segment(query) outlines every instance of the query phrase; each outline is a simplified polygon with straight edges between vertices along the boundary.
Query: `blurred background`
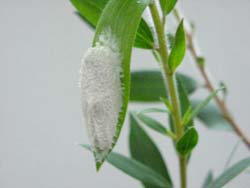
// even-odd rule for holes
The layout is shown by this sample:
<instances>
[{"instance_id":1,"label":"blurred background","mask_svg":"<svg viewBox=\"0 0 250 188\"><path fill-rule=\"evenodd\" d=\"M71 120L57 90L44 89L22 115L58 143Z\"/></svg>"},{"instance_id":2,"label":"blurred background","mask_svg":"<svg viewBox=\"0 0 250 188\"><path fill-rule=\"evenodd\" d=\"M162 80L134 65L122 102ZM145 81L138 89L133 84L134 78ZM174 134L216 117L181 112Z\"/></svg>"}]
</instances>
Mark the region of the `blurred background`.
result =
<instances>
[{"instance_id":1,"label":"blurred background","mask_svg":"<svg viewBox=\"0 0 250 188\"><path fill-rule=\"evenodd\" d=\"M85 129L80 104L80 94L78 86L78 71L83 53L91 44L93 33L74 13L74 9L68 0L40 0L14 0L6 1L0 0L0 152L0 188L95 188L101 187L134 188L142 187L137 181L122 173L108 164L104 165L100 173L96 174L92 155L74 143L89 143ZM250 122L249 118L250 94L249 74L250 68L250 34L250 0L235 1L231 0L186 0L181 2L181 7L189 20L193 21L197 28L197 37L210 69L216 80L222 80L228 85L230 93L228 100L229 105L234 115L244 131L250 138ZM239 139L229 132L208 131L203 125L196 123L200 134L200 142L193 154L189 169L189 188L199 188L209 169L213 170L216 175L221 173L230 153ZM156 134L152 134L166 159L172 176L177 183L178 179L178 171L176 158L170 140L161 137ZM158 68L150 53L136 49L133 54L132 63L132 70ZM126 122L115 151L129 156L127 144L128 127ZM250 173L244 173L226 187L250 188ZM182 70L200 78L188 54ZM236 153L233 162L243 158L250 154L242 143ZM145 107L134 103L129 109L137 109Z\"/></svg>"}]
</instances>

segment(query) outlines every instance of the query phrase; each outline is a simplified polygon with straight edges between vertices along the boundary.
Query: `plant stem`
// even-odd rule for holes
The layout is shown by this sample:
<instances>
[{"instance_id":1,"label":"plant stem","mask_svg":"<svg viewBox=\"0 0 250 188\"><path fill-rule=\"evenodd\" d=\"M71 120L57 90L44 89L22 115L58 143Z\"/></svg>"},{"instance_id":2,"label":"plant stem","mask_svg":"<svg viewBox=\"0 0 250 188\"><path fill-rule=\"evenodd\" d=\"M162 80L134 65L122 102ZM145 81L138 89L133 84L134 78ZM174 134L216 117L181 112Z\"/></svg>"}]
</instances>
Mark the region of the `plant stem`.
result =
<instances>
[{"instance_id":1,"label":"plant stem","mask_svg":"<svg viewBox=\"0 0 250 188\"><path fill-rule=\"evenodd\" d=\"M198 60L201 56L198 54L198 50L194 42L193 33L186 28L185 27L187 37L188 45L191 54L196 63L197 67L199 70L205 82L206 86L209 91L209 92L213 92L215 89L215 88L210 80L204 64L202 65L200 64ZM248 148L250 151L250 141L240 128L240 127L232 116L226 104L219 96L215 96L215 101L220 110L224 117L228 122L230 124L234 131L242 140ZM182 18L181 14L178 9L174 9L174 14L178 21L180 21Z\"/></svg>"},{"instance_id":2,"label":"plant stem","mask_svg":"<svg viewBox=\"0 0 250 188\"><path fill-rule=\"evenodd\" d=\"M187 167L186 163L187 165L186 157L184 156L179 156L180 171L181 183L181 188L186 188L187 186Z\"/></svg>"},{"instance_id":3,"label":"plant stem","mask_svg":"<svg viewBox=\"0 0 250 188\"><path fill-rule=\"evenodd\" d=\"M162 67L163 70L166 87L168 88L170 100L173 109L172 110L174 124L175 128L175 132L178 140L183 136L184 132L183 127L181 121L181 114L179 101L177 88L176 87L175 79L175 75L170 69L168 63L168 53L165 35L164 23L162 22L157 8L155 4L151 3L149 7L150 9L154 24L156 29L158 41L159 43L159 53L161 57ZM187 183L186 162L186 157L179 154L178 157L179 157L180 175L181 184L181 188L185 188L187 187Z\"/></svg>"}]
</instances>

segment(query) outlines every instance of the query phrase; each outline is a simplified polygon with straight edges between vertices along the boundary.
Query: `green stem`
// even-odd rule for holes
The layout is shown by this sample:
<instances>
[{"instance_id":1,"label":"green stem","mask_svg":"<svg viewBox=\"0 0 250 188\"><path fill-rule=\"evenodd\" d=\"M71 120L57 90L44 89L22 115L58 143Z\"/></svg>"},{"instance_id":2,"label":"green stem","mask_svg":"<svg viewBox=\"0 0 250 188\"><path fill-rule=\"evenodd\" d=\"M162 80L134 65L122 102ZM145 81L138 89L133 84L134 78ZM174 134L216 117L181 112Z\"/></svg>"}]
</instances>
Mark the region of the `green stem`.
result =
<instances>
[{"instance_id":1,"label":"green stem","mask_svg":"<svg viewBox=\"0 0 250 188\"><path fill-rule=\"evenodd\" d=\"M155 4L151 3L149 7L150 9L156 30L159 44L159 53L161 57L162 65L163 72L164 74L165 83L168 89L169 93L170 101L173 109L172 110L173 118L177 140L178 140L183 136L184 132L183 127L181 121L181 114L178 93L175 81L175 75L170 69L168 63L168 53L166 40L165 33L164 24L161 20L158 10ZM180 174L181 184L181 188L186 188L187 186L186 162L186 157L179 154L178 156L179 158Z\"/></svg>"},{"instance_id":2,"label":"green stem","mask_svg":"<svg viewBox=\"0 0 250 188\"><path fill-rule=\"evenodd\" d=\"M180 156L179 154L180 173L181 181L181 188L186 188L187 186L187 164L186 166L187 162L186 157L184 156Z\"/></svg>"}]
</instances>

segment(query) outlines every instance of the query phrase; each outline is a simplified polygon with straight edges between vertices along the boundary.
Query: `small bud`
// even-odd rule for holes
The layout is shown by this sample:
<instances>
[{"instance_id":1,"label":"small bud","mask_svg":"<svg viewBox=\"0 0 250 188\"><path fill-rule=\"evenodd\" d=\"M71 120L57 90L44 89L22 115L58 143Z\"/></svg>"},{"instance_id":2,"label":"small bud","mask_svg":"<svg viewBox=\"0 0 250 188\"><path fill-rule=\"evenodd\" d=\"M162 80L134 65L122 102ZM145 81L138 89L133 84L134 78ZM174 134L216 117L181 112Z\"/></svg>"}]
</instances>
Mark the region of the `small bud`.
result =
<instances>
[{"instance_id":1,"label":"small bud","mask_svg":"<svg viewBox=\"0 0 250 188\"><path fill-rule=\"evenodd\" d=\"M205 65L205 58L203 57L197 57L196 60L198 64L202 67L206 66Z\"/></svg>"}]
</instances>

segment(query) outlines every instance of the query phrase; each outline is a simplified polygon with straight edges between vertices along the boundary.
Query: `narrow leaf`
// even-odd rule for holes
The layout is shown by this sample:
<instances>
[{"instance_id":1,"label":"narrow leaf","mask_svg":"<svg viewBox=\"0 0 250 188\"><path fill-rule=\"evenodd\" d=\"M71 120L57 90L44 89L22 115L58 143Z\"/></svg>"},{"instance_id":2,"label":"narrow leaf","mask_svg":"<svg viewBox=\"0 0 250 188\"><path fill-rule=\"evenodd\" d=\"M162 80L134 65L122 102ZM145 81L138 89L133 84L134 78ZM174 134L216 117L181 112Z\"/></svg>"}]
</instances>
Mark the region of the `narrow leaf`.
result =
<instances>
[{"instance_id":1,"label":"narrow leaf","mask_svg":"<svg viewBox=\"0 0 250 188\"><path fill-rule=\"evenodd\" d=\"M131 73L131 84L130 99L131 101L140 102L158 102L160 101L160 97L165 98L166 98L166 89L164 85L164 83L161 72L159 71L151 71L148 70L144 71L136 71ZM184 87L187 91L190 95L191 94L197 89L198 85L196 81L192 78L186 75L178 73L176 77L183 81L182 82Z\"/></svg>"},{"instance_id":2,"label":"narrow leaf","mask_svg":"<svg viewBox=\"0 0 250 188\"><path fill-rule=\"evenodd\" d=\"M218 89L214 91L202 102L193 110L190 116L190 119L192 119L196 117L201 111L204 107L208 105L211 100L216 96L219 91L221 91L221 89Z\"/></svg>"},{"instance_id":3,"label":"narrow leaf","mask_svg":"<svg viewBox=\"0 0 250 188\"><path fill-rule=\"evenodd\" d=\"M168 62L171 69L174 72L176 68L180 65L185 55L186 47L185 30L184 32L183 20L182 20L178 27L175 37L175 42L171 52L169 58Z\"/></svg>"},{"instance_id":4,"label":"narrow leaf","mask_svg":"<svg viewBox=\"0 0 250 188\"><path fill-rule=\"evenodd\" d=\"M149 167L138 161L133 159L130 159L126 157L116 153L109 153L111 154L107 157L107 161L114 166L130 176L138 180L152 185L157 186L164 188L170 188L171 186L168 180L158 173Z\"/></svg>"},{"instance_id":5,"label":"narrow leaf","mask_svg":"<svg viewBox=\"0 0 250 188\"><path fill-rule=\"evenodd\" d=\"M130 151L132 158L138 161L151 168L156 172L160 174L165 178L167 179L170 185L172 185L170 176L167 168L163 158L159 150L153 141L149 136L142 128L139 124L139 123L136 119L132 113L130 116L130 130L129 139ZM158 186L154 186L150 184L143 182L146 188L152 188L150 187L161 188Z\"/></svg>"},{"instance_id":6,"label":"narrow leaf","mask_svg":"<svg viewBox=\"0 0 250 188\"><path fill-rule=\"evenodd\" d=\"M213 180L213 176L212 171L209 171L206 177L202 186L202 188L206 188Z\"/></svg>"},{"instance_id":7,"label":"narrow leaf","mask_svg":"<svg viewBox=\"0 0 250 188\"><path fill-rule=\"evenodd\" d=\"M204 124L207 128L215 130L232 130L230 125L227 121L223 116L217 106L213 103L210 103L200 111L196 117ZM196 109L198 105L202 103L202 100L194 100L192 101L191 102L193 110L195 107Z\"/></svg>"},{"instance_id":8,"label":"narrow leaf","mask_svg":"<svg viewBox=\"0 0 250 188\"><path fill-rule=\"evenodd\" d=\"M245 170L250 166L250 158L245 158L234 165L227 170L223 173L211 183L205 188L220 188L222 187L232 180L241 173Z\"/></svg>"},{"instance_id":9,"label":"narrow leaf","mask_svg":"<svg viewBox=\"0 0 250 188\"><path fill-rule=\"evenodd\" d=\"M95 29L95 26L87 19L78 12L75 12L75 13L80 19L82 21L88 26L89 26L90 29Z\"/></svg>"},{"instance_id":10,"label":"narrow leaf","mask_svg":"<svg viewBox=\"0 0 250 188\"><path fill-rule=\"evenodd\" d=\"M177 85L179 97L180 104L181 110L182 119L186 118L187 114L185 113L189 113L191 106L188 95L186 88L184 86L184 82L182 78L178 78L177 76ZM189 122L185 122L185 126L188 127L193 125L193 119L191 118L189 118Z\"/></svg>"},{"instance_id":11,"label":"narrow leaf","mask_svg":"<svg viewBox=\"0 0 250 188\"><path fill-rule=\"evenodd\" d=\"M83 21L84 21L94 29L96 28L99 19L101 15L103 10L109 1L110 0L70 0L73 5L77 10ZM147 24L144 19L141 19L141 21L136 35L136 39L134 43L134 46L140 48L148 49L152 49L154 46L154 41L152 32Z\"/></svg>"},{"instance_id":12,"label":"narrow leaf","mask_svg":"<svg viewBox=\"0 0 250 188\"><path fill-rule=\"evenodd\" d=\"M192 110L191 105L185 113L182 119L182 125L184 126L188 124Z\"/></svg>"},{"instance_id":13,"label":"narrow leaf","mask_svg":"<svg viewBox=\"0 0 250 188\"><path fill-rule=\"evenodd\" d=\"M160 99L164 104L168 110L172 113L173 109L173 108L170 102L167 98L164 98L160 97Z\"/></svg>"},{"instance_id":14,"label":"narrow leaf","mask_svg":"<svg viewBox=\"0 0 250 188\"><path fill-rule=\"evenodd\" d=\"M111 152L107 157L107 162L108 162L115 167L130 176L142 182L145 182L149 184L154 186L158 186L162 188L171 188L171 185L168 180L158 173L151 168L138 161L134 159L131 159L122 155L117 153ZM91 147L87 145L83 145L81 144L80 146L90 151L91 151Z\"/></svg>"},{"instance_id":15,"label":"narrow leaf","mask_svg":"<svg viewBox=\"0 0 250 188\"><path fill-rule=\"evenodd\" d=\"M187 131L183 136L177 143L176 148L179 153L184 156L190 154L190 153L194 148L197 145L198 141L198 135L197 131L193 128L192 128L188 130Z\"/></svg>"},{"instance_id":16,"label":"narrow leaf","mask_svg":"<svg viewBox=\"0 0 250 188\"><path fill-rule=\"evenodd\" d=\"M162 9L163 14L166 15L170 13L173 9L175 6L177 2L177 0L160 0L160 4Z\"/></svg>"},{"instance_id":17,"label":"narrow leaf","mask_svg":"<svg viewBox=\"0 0 250 188\"><path fill-rule=\"evenodd\" d=\"M238 141L237 142L233 148L226 162L224 169L227 169L231 162L237 150L239 145L240 145L241 141L240 140Z\"/></svg>"},{"instance_id":18,"label":"narrow leaf","mask_svg":"<svg viewBox=\"0 0 250 188\"><path fill-rule=\"evenodd\" d=\"M136 115L137 118L142 121L145 125L154 130L162 134L166 135L167 131L167 130L161 123L154 119L144 114L139 113L139 114Z\"/></svg>"},{"instance_id":19,"label":"narrow leaf","mask_svg":"<svg viewBox=\"0 0 250 188\"><path fill-rule=\"evenodd\" d=\"M100 16L104 8L108 2L110 0L99 0L95 1L91 0L70 0L73 5L78 11L79 13L82 17L87 23L91 24L92 27L95 28L99 19Z\"/></svg>"},{"instance_id":20,"label":"narrow leaf","mask_svg":"<svg viewBox=\"0 0 250 188\"><path fill-rule=\"evenodd\" d=\"M115 145L119 137L121 130L123 124L125 119L129 99L130 89L130 64L132 49L135 39L137 29L141 20L141 17L145 9L151 1L149 0L141 0L139 4L136 0L109 0L102 13L97 25L93 46L100 45L100 44L105 46L108 45L108 47L116 51L118 51L121 62L121 68L120 66L122 76L120 78L121 83L122 87L122 105L121 110L119 114L118 122L116 128L116 134L113 139L112 147L109 152L110 152ZM97 165L96 165L98 170L104 161L107 154L101 154L96 161ZM97 151L94 156L96 156L101 152Z\"/></svg>"},{"instance_id":21,"label":"narrow leaf","mask_svg":"<svg viewBox=\"0 0 250 188\"><path fill-rule=\"evenodd\" d=\"M154 47L154 40L152 32L146 21L142 18L138 29L137 31L136 38L134 45L135 47L145 49L153 49Z\"/></svg>"},{"instance_id":22,"label":"narrow leaf","mask_svg":"<svg viewBox=\"0 0 250 188\"><path fill-rule=\"evenodd\" d=\"M153 113L169 113L169 111L165 109L157 108L149 108L145 109L139 112L138 114L142 114Z\"/></svg>"},{"instance_id":23,"label":"narrow leaf","mask_svg":"<svg viewBox=\"0 0 250 188\"><path fill-rule=\"evenodd\" d=\"M168 46L171 51L173 47L175 42L175 36L173 34L169 33L167 35Z\"/></svg>"}]
</instances>

